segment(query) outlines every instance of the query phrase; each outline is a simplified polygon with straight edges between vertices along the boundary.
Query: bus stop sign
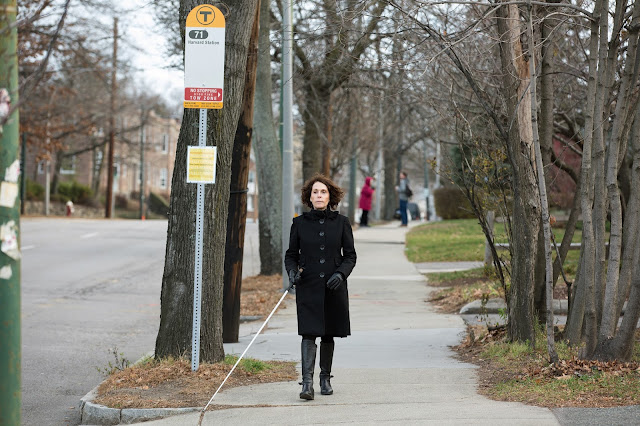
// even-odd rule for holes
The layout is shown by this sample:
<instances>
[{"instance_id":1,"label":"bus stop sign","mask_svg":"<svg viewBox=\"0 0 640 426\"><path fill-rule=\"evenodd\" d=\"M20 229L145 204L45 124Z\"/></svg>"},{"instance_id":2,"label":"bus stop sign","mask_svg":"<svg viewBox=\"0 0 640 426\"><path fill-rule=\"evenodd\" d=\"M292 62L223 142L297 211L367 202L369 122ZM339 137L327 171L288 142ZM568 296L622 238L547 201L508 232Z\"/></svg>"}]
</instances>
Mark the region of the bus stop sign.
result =
<instances>
[{"instance_id":1,"label":"bus stop sign","mask_svg":"<svg viewBox=\"0 0 640 426\"><path fill-rule=\"evenodd\" d=\"M219 9L206 3L195 8L187 15L185 37L185 81L184 108L222 109L223 104L224 63L225 49L225 17Z\"/></svg>"}]
</instances>

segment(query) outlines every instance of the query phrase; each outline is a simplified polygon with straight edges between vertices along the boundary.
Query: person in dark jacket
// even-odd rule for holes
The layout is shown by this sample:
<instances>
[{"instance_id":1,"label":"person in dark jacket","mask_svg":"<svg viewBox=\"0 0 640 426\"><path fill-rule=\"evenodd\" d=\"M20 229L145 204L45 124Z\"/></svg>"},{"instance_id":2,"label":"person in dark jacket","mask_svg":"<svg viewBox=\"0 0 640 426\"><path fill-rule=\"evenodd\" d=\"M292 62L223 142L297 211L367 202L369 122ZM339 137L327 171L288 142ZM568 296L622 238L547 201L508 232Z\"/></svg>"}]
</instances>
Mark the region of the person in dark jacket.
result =
<instances>
[{"instance_id":1,"label":"person in dark jacket","mask_svg":"<svg viewBox=\"0 0 640 426\"><path fill-rule=\"evenodd\" d=\"M334 211L344 195L342 189L324 175L316 174L303 185L301 193L301 202L312 210L293 219L290 234L290 242L284 260L290 283L296 290L298 334L302 336L301 351L302 377L302 388L300 399L314 400L313 378L317 348L315 339L320 336L320 387L322 395L332 395L333 391L330 382L335 337L347 337L350 333L347 279L356 263L356 253L351 225L347 217Z\"/></svg>"},{"instance_id":2,"label":"person in dark jacket","mask_svg":"<svg viewBox=\"0 0 640 426\"><path fill-rule=\"evenodd\" d=\"M402 170L399 174L399 185L395 187L398 193L399 201L399 208L401 216L401 227L406 227L408 223L407 205L410 197L408 189L409 187L409 181L407 173Z\"/></svg>"},{"instance_id":3,"label":"person in dark jacket","mask_svg":"<svg viewBox=\"0 0 640 426\"><path fill-rule=\"evenodd\" d=\"M362 213L360 221L360 227L368 227L368 214L371 209L373 196L375 188L372 184L373 177L365 177L365 183L361 190L359 204L359 208L362 209Z\"/></svg>"}]
</instances>

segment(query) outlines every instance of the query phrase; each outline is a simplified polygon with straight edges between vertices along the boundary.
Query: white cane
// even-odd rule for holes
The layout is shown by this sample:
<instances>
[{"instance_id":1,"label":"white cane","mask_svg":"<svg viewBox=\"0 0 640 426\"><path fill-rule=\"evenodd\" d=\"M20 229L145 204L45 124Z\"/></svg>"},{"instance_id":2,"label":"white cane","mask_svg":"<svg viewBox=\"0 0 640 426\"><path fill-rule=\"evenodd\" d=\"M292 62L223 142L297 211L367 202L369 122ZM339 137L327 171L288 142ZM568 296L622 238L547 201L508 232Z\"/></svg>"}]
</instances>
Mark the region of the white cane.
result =
<instances>
[{"instance_id":1,"label":"white cane","mask_svg":"<svg viewBox=\"0 0 640 426\"><path fill-rule=\"evenodd\" d=\"M290 286L283 294L279 301L258 331L242 354L238 359L232 368L216 391L211 398L204 408L202 409L198 424L198 426L201 426L206 410L222 387L227 380L233 372L239 363L253 343L270 319L289 292L291 288Z\"/></svg>"}]
</instances>

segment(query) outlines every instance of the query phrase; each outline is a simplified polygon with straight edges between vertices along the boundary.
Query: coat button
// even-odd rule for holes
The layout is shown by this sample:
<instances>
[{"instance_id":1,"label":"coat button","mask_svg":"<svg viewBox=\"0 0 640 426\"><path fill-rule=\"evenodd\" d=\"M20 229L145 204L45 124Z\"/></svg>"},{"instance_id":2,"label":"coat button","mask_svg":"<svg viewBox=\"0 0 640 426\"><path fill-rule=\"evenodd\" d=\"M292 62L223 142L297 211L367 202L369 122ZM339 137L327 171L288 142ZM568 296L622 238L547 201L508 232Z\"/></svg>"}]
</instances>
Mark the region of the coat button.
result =
<instances>
[{"instance_id":1,"label":"coat button","mask_svg":"<svg viewBox=\"0 0 640 426\"><path fill-rule=\"evenodd\" d=\"M320 232L319 234L321 237L325 235L325 233L324 232Z\"/></svg>"},{"instance_id":2,"label":"coat button","mask_svg":"<svg viewBox=\"0 0 640 426\"><path fill-rule=\"evenodd\" d=\"M324 224L325 220L323 219L322 218L319 222L320 224Z\"/></svg>"},{"instance_id":3,"label":"coat button","mask_svg":"<svg viewBox=\"0 0 640 426\"><path fill-rule=\"evenodd\" d=\"M326 273L322 272L319 274L320 278L324 278L325 274Z\"/></svg>"},{"instance_id":4,"label":"coat button","mask_svg":"<svg viewBox=\"0 0 640 426\"><path fill-rule=\"evenodd\" d=\"M321 264L324 264L325 263L325 259L323 258L321 258L320 261Z\"/></svg>"},{"instance_id":5,"label":"coat button","mask_svg":"<svg viewBox=\"0 0 640 426\"><path fill-rule=\"evenodd\" d=\"M323 246L322 244L320 247L320 250L324 250L325 248L324 244Z\"/></svg>"}]
</instances>

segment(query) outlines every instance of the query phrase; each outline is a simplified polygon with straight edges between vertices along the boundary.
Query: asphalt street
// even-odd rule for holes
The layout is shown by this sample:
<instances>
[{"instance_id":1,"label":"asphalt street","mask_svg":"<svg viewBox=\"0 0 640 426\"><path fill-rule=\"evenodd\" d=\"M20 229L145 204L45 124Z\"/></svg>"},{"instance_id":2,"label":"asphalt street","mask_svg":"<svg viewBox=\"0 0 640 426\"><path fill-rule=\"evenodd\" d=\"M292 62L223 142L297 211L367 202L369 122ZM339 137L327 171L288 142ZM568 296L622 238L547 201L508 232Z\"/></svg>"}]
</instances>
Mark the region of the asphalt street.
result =
<instances>
[{"instance_id":1,"label":"asphalt street","mask_svg":"<svg viewBox=\"0 0 640 426\"><path fill-rule=\"evenodd\" d=\"M76 425L80 423L79 400L104 378L99 371L115 361L112 351L115 347L127 360L134 361L153 350L159 322L160 295L167 227L167 221L99 220L48 218L22 218L21 225L23 258L22 265L22 425ZM257 224L249 221L247 225L243 276L259 274Z\"/></svg>"}]
</instances>

